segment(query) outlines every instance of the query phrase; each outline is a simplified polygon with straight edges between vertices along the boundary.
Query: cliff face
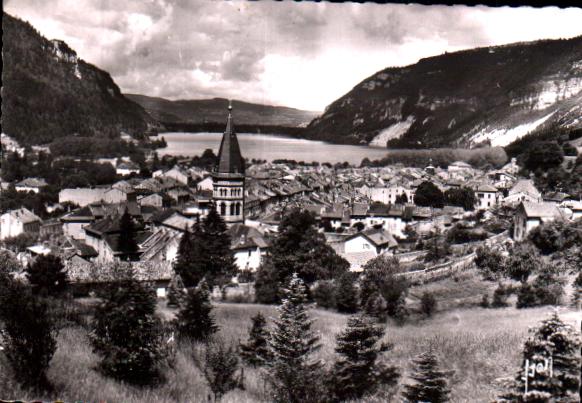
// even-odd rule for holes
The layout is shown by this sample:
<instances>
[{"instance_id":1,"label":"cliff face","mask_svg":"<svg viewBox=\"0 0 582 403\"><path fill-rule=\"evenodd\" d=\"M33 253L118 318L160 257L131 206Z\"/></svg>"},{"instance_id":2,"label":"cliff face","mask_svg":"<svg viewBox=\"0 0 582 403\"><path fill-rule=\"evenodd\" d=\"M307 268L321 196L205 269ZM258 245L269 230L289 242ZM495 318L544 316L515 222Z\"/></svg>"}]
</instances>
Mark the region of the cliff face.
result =
<instances>
[{"instance_id":1,"label":"cliff face","mask_svg":"<svg viewBox=\"0 0 582 403\"><path fill-rule=\"evenodd\" d=\"M476 49L447 54L420 60L417 64L400 68L387 68L364 80L345 95L328 106L323 114L311 122L307 129L307 137L341 143L366 144L395 147L407 147L474 146L485 143L497 146L504 146L519 138L543 127L578 128L582 126L582 36L568 40L552 40Z\"/></svg>"},{"instance_id":2,"label":"cliff face","mask_svg":"<svg viewBox=\"0 0 582 403\"><path fill-rule=\"evenodd\" d=\"M117 137L122 130L138 137L143 135L147 130L155 128L157 124L142 107L124 97L120 90L108 73L78 58L75 51L62 41L45 39L29 24L3 13L2 130L23 144L38 144L47 143L58 137L77 134L85 136L100 135Z\"/></svg>"}]
</instances>

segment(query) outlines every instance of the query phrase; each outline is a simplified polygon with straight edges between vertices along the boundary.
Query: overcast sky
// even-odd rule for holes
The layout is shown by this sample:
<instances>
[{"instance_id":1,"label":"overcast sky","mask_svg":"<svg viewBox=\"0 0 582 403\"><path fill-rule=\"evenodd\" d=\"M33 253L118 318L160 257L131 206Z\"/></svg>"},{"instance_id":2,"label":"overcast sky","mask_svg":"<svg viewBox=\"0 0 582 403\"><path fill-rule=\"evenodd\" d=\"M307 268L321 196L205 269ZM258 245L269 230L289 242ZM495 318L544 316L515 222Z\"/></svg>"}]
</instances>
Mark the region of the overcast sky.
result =
<instances>
[{"instance_id":1,"label":"overcast sky","mask_svg":"<svg viewBox=\"0 0 582 403\"><path fill-rule=\"evenodd\" d=\"M222 97L319 111L371 74L386 67L411 64L424 57L462 49L546 38L563 38L582 35L582 8L505 8L359 4L247 2L232 2L188 0L9 0L4 2L6 12L28 21L48 39L63 39L85 60L109 72L123 92L177 99L192 99Z\"/></svg>"}]
</instances>

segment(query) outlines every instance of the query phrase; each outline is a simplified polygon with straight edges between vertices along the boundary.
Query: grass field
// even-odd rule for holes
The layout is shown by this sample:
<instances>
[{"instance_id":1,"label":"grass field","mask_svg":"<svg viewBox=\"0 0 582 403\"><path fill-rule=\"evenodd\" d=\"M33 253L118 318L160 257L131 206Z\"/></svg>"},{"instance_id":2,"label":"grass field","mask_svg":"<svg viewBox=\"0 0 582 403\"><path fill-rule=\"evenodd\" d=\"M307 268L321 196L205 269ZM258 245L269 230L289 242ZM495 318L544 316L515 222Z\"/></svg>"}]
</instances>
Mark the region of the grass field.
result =
<instances>
[{"instance_id":1,"label":"grass field","mask_svg":"<svg viewBox=\"0 0 582 403\"><path fill-rule=\"evenodd\" d=\"M527 335L527 330L549 315L555 308L549 307L520 310L514 308L485 309L474 306L488 285L469 273L455 280L449 279L413 289L409 298L411 307L415 305L415 295L420 295L424 289L429 289L438 297L441 308L432 319L418 320L400 327L388 323L384 340L394 344L393 350L385 354L384 359L400 368L403 375L402 382L407 382L409 359L432 345L446 370L455 371L451 378L452 402L487 402L498 395L497 383L499 379L513 376L520 366L521 346ZM97 358L90 350L87 340L87 331L81 327L66 327L59 335L57 352L51 363L49 377L56 389L51 396L33 396L0 379L0 398L31 400L38 397L44 400L127 402L198 402L207 401L209 390L192 356L200 357L203 346L183 346L178 349L174 368L166 370L167 382L156 388L141 389L127 386L104 377L95 370ZM277 315L276 307L250 304L219 304L215 305L215 317L221 329L220 335L224 340L235 342L246 339L251 316L261 310L269 319ZM320 335L323 346L318 354L329 366L334 360L335 335L345 326L347 316L314 308L310 315L315 319L314 328ZM258 371L245 367L245 390L232 391L223 398L222 402L258 402L267 400L262 379ZM580 329L580 313L563 307L559 309L561 318ZM175 313L160 303L159 314L168 320ZM366 401L386 401L385 397ZM399 401L397 394L392 401Z\"/></svg>"}]
</instances>

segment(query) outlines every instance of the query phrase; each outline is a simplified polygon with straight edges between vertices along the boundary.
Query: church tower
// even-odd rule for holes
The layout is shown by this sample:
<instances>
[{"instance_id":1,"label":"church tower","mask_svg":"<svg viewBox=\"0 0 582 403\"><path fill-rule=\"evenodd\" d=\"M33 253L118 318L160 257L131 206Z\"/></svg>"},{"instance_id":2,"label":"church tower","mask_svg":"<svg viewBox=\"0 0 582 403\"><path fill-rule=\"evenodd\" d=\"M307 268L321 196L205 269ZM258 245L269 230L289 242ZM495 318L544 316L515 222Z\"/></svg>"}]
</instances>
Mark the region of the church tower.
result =
<instances>
[{"instance_id":1,"label":"church tower","mask_svg":"<svg viewBox=\"0 0 582 403\"><path fill-rule=\"evenodd\" d=\"M213 174L213 198L217 211L222 217L227 225L231 225L244 222L245 184L245 171L244 160L242 157L232 118L232 107L229 103L226 129L223 135L218 156L218 163Z\"/></svg>"}]
</instances>

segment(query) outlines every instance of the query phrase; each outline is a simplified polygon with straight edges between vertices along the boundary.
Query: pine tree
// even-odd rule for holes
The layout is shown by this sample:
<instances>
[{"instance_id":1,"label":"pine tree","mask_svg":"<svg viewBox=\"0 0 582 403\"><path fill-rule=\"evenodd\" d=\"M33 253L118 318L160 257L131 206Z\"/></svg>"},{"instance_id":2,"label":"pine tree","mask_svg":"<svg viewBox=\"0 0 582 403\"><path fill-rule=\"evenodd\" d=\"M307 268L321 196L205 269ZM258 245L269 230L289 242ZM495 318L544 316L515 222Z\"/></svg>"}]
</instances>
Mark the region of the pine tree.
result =
<instances>
[{"instance_id":1,"label":"pine tree","mask_svg":"<svg viewBox=\"0 0 582 403\"><path fill-rule=\"evenodd\" d=\"M231 390L243 386L242 369L238 378L236 374L239 370L239 360L237 350L232 346L226 347L221 340L217 340L207 345L203 369L204 376L214 396L214 401L220 400L222 396Z\"/></svg>"},{"instance_id":2,"label":"pine tree","mask_svg":"<svg viewBox=\"0 0 582 403\"><path fill-rule=\"evenodd\" d=\"M252 326L249 331L249 335L247 343L241 343L240 348L241 352L241 356L246 363L254 367L266 365L271 359L271 351L270 353L268 342L270 334L266 326L266 319L259 311L256 315L251 318L252 322Z\"/></svg>"},{"instance_id":3,"label":"pine tree","mask_svg":"<svg viewBox=\"0 0 582 403\"><path fill-rule=\"evenodd\" d=\"M437 301L434 296L430 293L425 291L422 295L421 298L420 302L421 306L421 312L427 317L431 317L437 309Z\"/></svg>"},{"instance_id":4,"label":"pine tree","mask_svg":"<svg viewBox=\"0 0 582 403\"><path fill-rule=\"evenodd\" d=\"M405 386L405 390L403 394L407 401L414 402L422 402L439 403L448 401L450 390L448 386L447 373L439 369L437 358L430 350L421 354L413 360L413 371L410 376L416 383Z\"/></svg>"},{"instance_id":5,"label":"pine tree","mask_svg":"<svg viewBox=\"0 0 582 403\"><path fill-rule=\"evenodd\" d=\"M38 256L26 269L26 275L34 291L40 295L45 296L56 296L64 292L68 283L68 276L61 259L57 256L51 254Z\"/></svg>"},{"instance_id":6,"label":"pine tree","mask_svg":"<svg viewBox=\"0 0 582 403\"><path fill-rule=\"evenodd\" d=\"M174 321L176 329L181 337L199 341L206 341L210 336L218 331L218 327L216 324L211 312L213 308L210 299L208 288L205 282L203 281L195 288L188 289L187 295Z\"/></svg>"},{"instance_id":7,"label":"pine tree","mask_svg":"<svg viewBox=\"0 0 582 403\"><path fill-rule=\"evenodd\" d=\"M196 287L200 281L204 278L207 272L208 262L208 254L206 250L206 245L203 240L201 223L197 221L192 227L191 232L187 229L183 234L178 247L178 253L173 268L175 273L181 277L184 283L187 288Z\"/></svg>"},{"instance_id":8,"label":"pine tree","mask_svg":"<svg viewBox=\"0 0 582 403\"><path fill-rule=\"evenodd\" d=\"M364 311L370 316L375 318L378 322L385 322L387 317L387 304L384 298L379 292L375 292L367 299L364 307Z\"/></svg>"},{"instance_id":9,"label":"pine tree","mask_svg":"<svg viewBox=\"0 0 582 403\"><path fill-rule=\"evenodd\" d=\"M176 307L180 306L185 299L186 295L186 289L181 277L179 274L174 274L172 277L168 287L167 296L167 305L170 307Z\"/></svg>"},{"instance_id":10,"label":"pine tree","mask_svg":"<svg viewBox=\"0 0 582 403\"><path fill-rule=\"evenodd\" d=\"M335 293L336 307L338 312L354 314L359 310L358 291L355 285L355 278L350 272L345 273L339 278Z\"/></svg>"},{"instance_id":11,"label":"pine tree","mask_svg":"<svg viewBox=\"0 0 582 403\"><path fill-rule=\"evenodd\" d=\"M322 364L319 360L313 360L310 356L320 348L319 338L311 329L313 321L308 316L306 304L306 288L302 280L294 273L287 289L283 290L283 301L279 308L279 317L275 322L275 327L268 342L274 358L269 364L270 368L266 374L266 378L272 389L274 401L290 403L315 402L320 399L319 386L318 382L321 378Z\"/></svg>"},{"instance_id":12,"label":"pine tree","mask_svg":"<svg viewBox=\"0 0 582 403\"><path fill-rule=\"evenodd\" d=\"M384 334L384 329L363 316L353 316L348 319L347 328L336 337L336 352L341 356L334 364L331 374L330 387L333 397L333 401L343 401L360 398L367 394L372 395L379 386L394 386L399 376L398 371L393 367L377 362L380 355L387 350L388 346L378 344Z\"/></svg>"},{"instance_id":13,"label":"pine tree","mask_svg":"<svg viewBox=\"0 0 582 403\"><path fill-rule=\"evenodd\" d=\"M552 360L552 372L550 377L550 371L541 371L528 379L528 393L525 395L525 384L523 364L516 377L513 390L502 397L511 401L526 402L573 401L577 401L580 385L580 368L581 364L580 353L581 341L580 337L572 327L563 323L555 312L547 319L541 322L538 328L530 330L530 336L524 344L522 364L526 359L531 363L546 365L544 359Z\"/></svg>"},{"instance_id":14,"label":"pine tree","mask_svg":"<svg viewBox=\"0 0 582 403\"><path fill-rule=\"evenodd\" d=\"M156 304L155 292L132 278L127 278L118 281L110 286L101 305L97 308L93 322L93 329L90 336L94 351L102 358L99 367L103 373L116 379L139 385L147 385L157 383L161 378L161 366L168 357L166 347L166 332L161 321L155 314Z\"/></svg>"},{"instance_id":15,"label":"pine tree","mask_svg":"<svg viewBox=\"0 0 582 403\"><path fill-rule=\"evenodd\" d=\"M130 261L138 260L138 247L136 239L136 228L132 218L127 208L126 208L120 220L118 248L121 253L120 258L121 260Z\"/></svg>"}]
</instances>

